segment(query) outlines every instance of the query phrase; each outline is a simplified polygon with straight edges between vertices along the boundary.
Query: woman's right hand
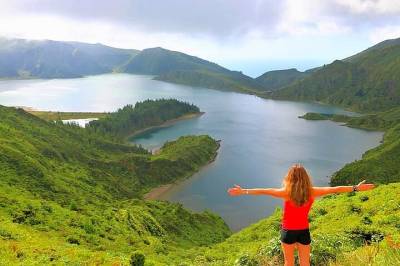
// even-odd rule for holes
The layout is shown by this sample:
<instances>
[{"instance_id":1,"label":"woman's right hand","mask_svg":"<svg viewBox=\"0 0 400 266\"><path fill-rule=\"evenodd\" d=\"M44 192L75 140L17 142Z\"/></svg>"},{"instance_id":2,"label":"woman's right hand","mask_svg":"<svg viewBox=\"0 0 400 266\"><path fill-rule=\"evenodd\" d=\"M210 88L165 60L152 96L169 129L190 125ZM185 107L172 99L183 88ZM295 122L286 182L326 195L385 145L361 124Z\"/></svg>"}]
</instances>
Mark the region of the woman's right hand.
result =
<instances>
[{"instance_id":1,"label":"woman's right hand","mask_svg":"<svg viewBox=\"0 0 400 266\"><path fill-rule=\"evenodd\" d=\"M374 184L365 184L366 180L361 181L357 186L356 185L358 191L363 191L370 190L376 187L375 186Z\"/></svg>"},{"instance_id":2,"label":"woman's right hand","mask_svg":"<svg viewBox=\"0 0 400 266\"><path fill-rule=\"evenodd\" d=\"M239 196L243 194L244 193L242 188L238 185L234 185L234 187L233 188L229 188L228 190L228 194L231 196Z\"/></svg>"}]
</instances>

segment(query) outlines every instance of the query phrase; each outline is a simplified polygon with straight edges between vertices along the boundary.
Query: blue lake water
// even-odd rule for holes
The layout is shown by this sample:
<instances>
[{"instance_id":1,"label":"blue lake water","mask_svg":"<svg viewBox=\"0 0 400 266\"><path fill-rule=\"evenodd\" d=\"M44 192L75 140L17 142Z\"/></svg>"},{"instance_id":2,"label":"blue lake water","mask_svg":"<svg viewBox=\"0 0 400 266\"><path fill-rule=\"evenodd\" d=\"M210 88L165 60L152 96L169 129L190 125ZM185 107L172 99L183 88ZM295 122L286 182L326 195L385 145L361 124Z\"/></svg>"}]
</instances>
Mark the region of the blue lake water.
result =
<instances>
[{"instance_id":1,"label":"blue lake water","mask_svg":"<svg viewBox=\"0 0 400 266\"><path fill-rule=\"evenodd\" d=\"M166 141L190 134L208 134L217 139L223 140L215 162L205 167L191 178L177 185L160 198L171 201L180 202L186 207L196 211L211 210L222 216L232 229L237 230L271 214L276 207L282 205L279 200L264 196L247 196L232 198L227 195L226 190L235 183L247 187L279 187L286 172L290 165L297 162L303 163L312 176L315 185L328 185L330 175L347 163L360 158L363 152L378 145L383 133L349 128L329 121L306 121L297 117L307 112L348 113L340 108L323 105L282 101L266 100L251 95L178 85L152 80L151 77L125 74L109 74L75 79L33 80L0 80L0 104L12 106L27 106L41 110L74 111L113 111L123 106L147 99L174 98L193 103L206 113L198 118L181 121L169 127L151 131L136 137L132 141L150 149L159 147Z\"/></svg>"}]
</instances>

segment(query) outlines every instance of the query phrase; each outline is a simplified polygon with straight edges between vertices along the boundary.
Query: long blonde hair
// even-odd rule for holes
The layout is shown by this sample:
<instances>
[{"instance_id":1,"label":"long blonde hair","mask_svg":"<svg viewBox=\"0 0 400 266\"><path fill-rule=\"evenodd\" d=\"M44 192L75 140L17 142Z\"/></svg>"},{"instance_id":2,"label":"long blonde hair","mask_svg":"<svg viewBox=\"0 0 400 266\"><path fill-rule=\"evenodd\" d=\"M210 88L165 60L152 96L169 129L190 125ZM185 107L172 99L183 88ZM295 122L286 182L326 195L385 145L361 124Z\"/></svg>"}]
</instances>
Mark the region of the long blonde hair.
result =
<instances>
[{"instance_id":1,"label":"long blonde hair","mask_svg":"<svg viewBox=\"0 0 400 266\"><path fill-rule=\"evenodd\" d=\"M307 172L305 168L300 164L294 164L289 170L285 178L284 179L283 184L288 194L290 200L291 200L298 206L300 206L307 202L311 196L312 190L312 183L310 177Z\"/></svg>"}]
</instances>

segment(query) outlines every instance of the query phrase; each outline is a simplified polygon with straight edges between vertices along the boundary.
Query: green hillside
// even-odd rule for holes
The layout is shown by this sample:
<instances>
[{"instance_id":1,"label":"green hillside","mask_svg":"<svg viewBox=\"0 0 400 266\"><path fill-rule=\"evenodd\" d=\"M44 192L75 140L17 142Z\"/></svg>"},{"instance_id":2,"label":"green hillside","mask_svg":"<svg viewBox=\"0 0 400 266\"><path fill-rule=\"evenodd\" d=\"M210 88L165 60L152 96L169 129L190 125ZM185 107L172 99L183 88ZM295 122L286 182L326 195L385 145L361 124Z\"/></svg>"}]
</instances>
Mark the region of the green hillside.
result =
<instances>
[{"instance_id":1,"label":"green hillside","mask_svg":"<svg viewBox=\"0 0 400 266\"><path fill-rule=\"evenodd\" d=\"M315 101L347 107L357 110L364 111L376 111L387 110L400 105L400 44L398 40L393 40L388 43L381 43L343 61L337 60L320 68L307 77L275 92L272 96L277 99L287 99L307 101Z\"/></svg>"},{"instance_id":2,"label":"green hillside","mask_svg":"<svg viewBox=\"0 0 400 266\"><path fill-rule=\"evenodd\" d=\"M301 72L294 68L290 68L292 69L279 70L269 71L263 74L256 78L256 82L257 80L262 86L264 90L270 91L274 91L287 86L298 80L302 79L310 74L309 72Z\"/></svg>"},{"instance_id":3,"label":"green hillside","mask_svg":"<svg viewBox=\"0 0 400 266\"><path fill-rule=\"evenodd\" d=\"M91 44L75 42L65 42L46 40L42 40L38 41L34 40L12 39L0 38L0 78L72 78L111 72L118 66L122 65L139 52L137 50L112 48L101 44Z\"/></svg>"},{"instance_id":4,"label":"green hillside","mask_svg":"<svg viewBox=\"0 0 400 266\"><path fill-rule=\"evenodd\" d=\"M237 71L231 71L216 64L200 58L175 51L172 51L158 47L154 48L145 49L136 56L131 59L127 64L120 68L121 72L133 73L138 74L156 75L155 79L174 83L224 90L233 90L254 93L261 89L260 85L253 79Z\"/></svg>"},{"instance_id":5,"label":"green hillside","mask_svg":"<svg viewBox=\"0 0 400 266\"><path fill-rule=\"evenodd\" d=\"M74 126L45 121L20 109L4 107L0 106L0 165L1 169L0 192L0 250L0 256L6 265L78 264L85 262L89 264L111 264L117 262L128 264L130 257L135 251L146 255L147 261L161 261L163 256L172 250L220 242L231 233L222 219L208 212L196 214L183 209L181 205L164 202L142 201L141 196L153 187L187 177L214 158L219 145L216 141L207 136L187 136L165 144L157 155L152 155L147 151L139 147L115 143L106 139L102 135Z\"/></svg>"}]
</instances>

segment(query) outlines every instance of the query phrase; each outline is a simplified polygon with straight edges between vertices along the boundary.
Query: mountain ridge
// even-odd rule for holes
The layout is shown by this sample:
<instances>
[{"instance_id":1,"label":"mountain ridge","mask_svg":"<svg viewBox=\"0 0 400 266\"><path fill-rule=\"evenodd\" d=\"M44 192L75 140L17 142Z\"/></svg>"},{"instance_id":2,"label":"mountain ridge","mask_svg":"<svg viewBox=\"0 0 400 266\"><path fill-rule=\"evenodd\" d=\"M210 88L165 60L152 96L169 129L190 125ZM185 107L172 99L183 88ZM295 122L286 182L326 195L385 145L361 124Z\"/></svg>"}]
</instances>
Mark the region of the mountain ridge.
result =
<instances>
[{"instance_id":1,"label":"mountain ridge","mask_svg":"<svg viewBox=\"0 0 400 266\"><path fill-rule=\"evenodd\" d=\"M77 42L65 42L49 40L38 40L12 39L0 38L0 77L5 78L73 78L85 76L112 72L116 66L123 63L139 52L133 49L125 49L115 48L101 44L92 44Z\"/></svg>"},{"instance_id":2,"label":"mountain ridge","mask_svg":"<svg viewBox=\"0 0 400 266\"><path fill-rule=\"evenodd\" d=\"M315 101L350 108L357 111L370 112L388 110L400 104L400 39L396 39L391 41L389 46L384 42L377 45L344 60L335 60L331 64L325 65L313 72L308 76L276 91L272 94L272 98L278 99L311 101Z\"/></svg>"},{"instance_id":3,"label":"mountain ridge","mask_svg":"<svg viewBox=\"0 0 400 266\"><path fill-rule=\"evenodd\" d=\"M309 75L311 73L306 71L304 72L299 71L295 68L291 68L289 69L275 70L266 72L255 79L256 80L263 86L265 90L272 91L274 91L291 84L296 81L301 79Z\"/></svg>"},{"instance_id":4,"label":"mountain ridge","mask_svg":"<svg viewBox=\"0 0 400 266\"><path fill-rule=\"evenodd\" d=\"M126 72L136 74L156 75L155 79L158 80L180 84L223 90L231 90L252 93L257 93L261 88L260 84L252 78L247 76L240 72L227 69L217 64L204 59L179 52L158 47L145 49L130 60L127 64L120 68L120 72Z\"/></svg>"}]
</instances>

